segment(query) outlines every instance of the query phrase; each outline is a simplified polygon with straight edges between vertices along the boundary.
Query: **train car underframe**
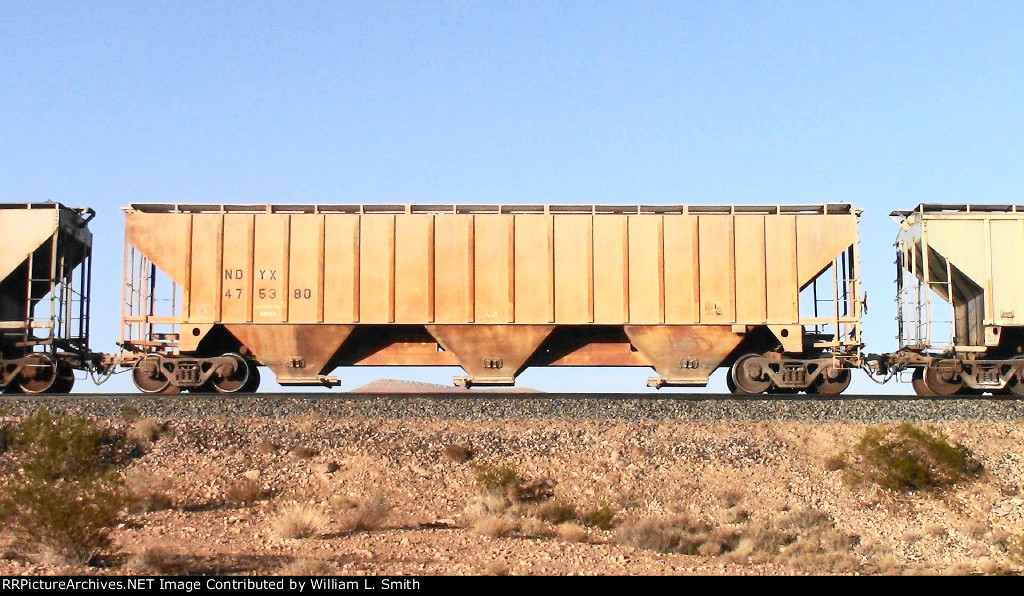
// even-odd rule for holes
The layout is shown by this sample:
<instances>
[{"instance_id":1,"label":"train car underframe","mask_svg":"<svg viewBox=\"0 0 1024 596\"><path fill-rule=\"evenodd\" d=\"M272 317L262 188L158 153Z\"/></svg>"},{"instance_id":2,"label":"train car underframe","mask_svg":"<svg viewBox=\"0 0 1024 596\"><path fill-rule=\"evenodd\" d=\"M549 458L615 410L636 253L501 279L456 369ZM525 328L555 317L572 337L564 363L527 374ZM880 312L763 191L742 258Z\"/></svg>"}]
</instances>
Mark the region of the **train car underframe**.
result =
<instances>
[{"instance_id":1,"label":"train car underframe","mask_svg":"<svg viewBox=\"0 0 1024 596\"><path fill-rule=\"evenodd\" d=\"M330 387L340 383L328 373L341 366L459 366L468 374L454 379L458 386L512 386L518 374L529 367L567 366L578 367L636 366L653 368L658 375L647 380L650 387L682 386L703 387L717 368L726 368L727 387L736 395L803 392L836 396L851 384L851 367L861 366L859 326L852 314L808 319L816 323L809 331L802 325L428 325L277 324L230 323L218 324L189 324L174 316L126 315L126 337L137 338L122 341L121 365L131 367L135 384L142 392L166 394L181 391L235 393L254 392L260 383L259 365L272 369L281 385ZM848 299L843 309L860 308ZM152 289L154 285L145 280L140 287ZM845 330L837 340L835 326ZM833 327L832 333L824 333L828 323Z\"/></svg>"},{"instance_id":2,"label":"train car underframe","mask_svg":"<svg viewBox=\"0 0 1024 596\"><path fill-rule=\"evenodd\" d=\"M874 367L881 370L911 371L911 383L916 395L928 397L962 395L981 395L986 393L1024 397L1024 327L998 327L989 331L1000 337L998 345L991 348L973 349L963 346L945 351L917 350L905 348L894 354L881 356L881 362Z\"/></svg>"},{"instance_id":3,"label":"train car underframe","mask_svg":"<svg viewBox=\"0 0 1024 596\"><path fill-rule=\"evenodd\" d=\"M460 366L470 374L455 379L456 384L464 386L513 386L517 375L530 366L640 366L653 368L659 375L650 379L649 386L706 386L710 375L721 366L727 368L727 385L737 395L801 391L829 395L840 394L851 382L850 368L860 361L855 349L832 353L813 348L813 338L804 338L799 326L773 330L766 326L610 326L444 325L416 326L252 325L213 325L202 334L202 340L183 351L169 345L151 346L149 352L126 355L122 363L132 367L135 384L145 393L175 393L179 391L235 393L255 391L259 383L259 365L271 367L282 385L337 385L338 380L325 374L341 366ZM812 346L801 352L786 351L776 334L783 331Z\"/></svg>"}]
</instances>

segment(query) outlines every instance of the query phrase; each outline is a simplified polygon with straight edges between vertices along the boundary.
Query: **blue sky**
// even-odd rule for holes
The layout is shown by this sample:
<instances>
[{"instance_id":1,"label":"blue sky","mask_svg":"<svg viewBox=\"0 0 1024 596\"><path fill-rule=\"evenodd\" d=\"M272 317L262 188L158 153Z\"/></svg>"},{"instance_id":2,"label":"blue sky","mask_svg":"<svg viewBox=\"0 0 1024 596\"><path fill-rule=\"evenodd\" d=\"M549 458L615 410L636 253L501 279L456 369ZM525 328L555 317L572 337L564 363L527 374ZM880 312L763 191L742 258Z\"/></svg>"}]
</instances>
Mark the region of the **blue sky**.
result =
<instances>
[{"instance_id":1,"label":"blue sky","mask_svg":"<svg viewBox=\"0 0 1024 596\"><path fill-rule=\"evenodd\" d=\"M1019 2L930 2L250 2L244 3L0 2L0 201L54 201L93 207L98 267L94 278L95 349L113 351L119 313L122 206L135 202L515 203L750 204L850 202L866 210L861 223L862 268L872 305L864 325L871 352L895 348L891 210L929 202L1024 202L1024 5ZM644 369L586 370L570 375L560 369L524 373L520 383L549 390L641 390L651 371ZM337 370L349 388L382 375L447 383L456 370L394 369ZM124 374L103 388L126 391L131 383ZM861 374L851 390L876 390ZM720 372L710 389L725 390Z\"/></svg>"}]
</instances>

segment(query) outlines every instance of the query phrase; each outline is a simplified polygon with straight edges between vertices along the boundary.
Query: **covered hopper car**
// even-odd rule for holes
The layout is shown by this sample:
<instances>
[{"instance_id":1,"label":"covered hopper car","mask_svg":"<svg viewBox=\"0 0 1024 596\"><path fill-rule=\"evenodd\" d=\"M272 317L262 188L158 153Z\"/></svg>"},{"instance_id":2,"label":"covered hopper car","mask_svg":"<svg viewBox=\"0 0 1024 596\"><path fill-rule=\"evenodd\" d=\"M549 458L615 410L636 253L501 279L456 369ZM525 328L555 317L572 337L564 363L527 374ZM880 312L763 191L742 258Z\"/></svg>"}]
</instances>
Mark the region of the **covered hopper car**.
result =
<instances>
[{"instance_id":1,"label":"covered hopper car","mask_svg":"<svg viewBox=\"0 0 1024 596\"><path fill-rule=\"evenodd\" d=\"M1019 261L1024 252L1024 205L921 205L911 211L894 211L891 215L900 225L897 243L898 329L899 351L881 357L883 367L893 370L911 369L914 391L920 395L980 394L984 392L1024 396L1024 272Z\"/></svg>"},{"instance_id":2,"label":"covered hopper car","mask_svg":"<svg viewBox=\"0 0 1024 596\"><path fill-rule=\"evenodd\" d=\"M649 385L704 386L715 369L727 366L730 388L743 395L775 390L839 393L850 384L850 367L861 365L861 347L857 223L859 211L844 203L807 206L683 206L679 207L412 205L138 205L125 209L125 305L121 343L139 389L151 393L207 388L223 392L250 391L257 384L257 363L270 368L282 385L336 384L328 373L340 365L458 365L468 374L455 380L462 385L508 385L529 366L647 366L657 371Z\"/></svg>"},{"instance_id":3,"label":"covered hopper car","mask_svg":"<svg viewBox=\"0 0 1024 596\"><path fill-rule=\"evenodd\" d=\"M94 370L100 366L101 355L89 351L89 318L92 238L87 225L95 214L91 209L71 209L56 203L1 203L0 208L0 341L0 389L8 393L70 392L75 380L74 370Z\"/></svg>"}]
</instances>

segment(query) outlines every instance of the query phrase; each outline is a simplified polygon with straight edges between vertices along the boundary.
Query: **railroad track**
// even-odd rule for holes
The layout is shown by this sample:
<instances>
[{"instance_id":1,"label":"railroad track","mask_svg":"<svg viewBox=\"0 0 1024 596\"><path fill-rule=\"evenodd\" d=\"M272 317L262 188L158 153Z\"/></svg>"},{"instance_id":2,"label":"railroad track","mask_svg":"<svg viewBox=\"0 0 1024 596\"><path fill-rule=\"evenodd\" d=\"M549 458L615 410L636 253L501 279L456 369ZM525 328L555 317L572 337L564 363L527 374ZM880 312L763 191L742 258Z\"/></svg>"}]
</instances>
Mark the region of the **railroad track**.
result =
<instances>
[{"instance_id":1,"label":"railroad track","mask_svg":"<svg viewBox=\"0 0 1024 596\"><path fill-rule=\"evenodd\" d=\"M847 395L831 398L802 395L774 395L770 397L738 397L728 394L676 393L531 393L505 392L497 393L407 393L390 395L377 393L330 393L186 394L171 396L157 396L138 394L78 394L46 396L5 395L0 398L0 413L19 416L42 407L61 412L77 412L108 418L122 417L124 407L131 406L147 417L179 418L218 416L235 417L287 417L315 412L323 417L395 418L399 419L444 418L474 420L528 418L553 419L663 420L782 420L879 422L905 420L968 420L1013 421L1024 420L1024 400L984 397L927 398L910 395Z\"/></svg>"}]
</instances>

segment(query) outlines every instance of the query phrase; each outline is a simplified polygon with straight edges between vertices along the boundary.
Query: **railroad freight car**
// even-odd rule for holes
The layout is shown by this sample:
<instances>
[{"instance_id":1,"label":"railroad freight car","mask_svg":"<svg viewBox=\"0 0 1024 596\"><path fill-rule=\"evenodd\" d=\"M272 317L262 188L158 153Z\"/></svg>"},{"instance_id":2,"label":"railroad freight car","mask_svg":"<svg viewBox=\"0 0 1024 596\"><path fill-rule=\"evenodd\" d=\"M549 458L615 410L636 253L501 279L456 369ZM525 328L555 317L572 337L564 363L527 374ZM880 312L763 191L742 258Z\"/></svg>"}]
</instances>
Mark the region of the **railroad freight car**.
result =
<instances>
[{"instance_id":1,"label":"railroad freight car","mask_svg":"<svg viewBox=\"0 0 1024 596\"><path fill-rule=\"evenodd\" d=\"M857 242L858 211L846 203L805 206L729 206L231 205L138 204L125 209L125 277L121 346L138 388L149 393L207 389L228 392L254 390L260 365L270 368L282 385L336 384L329 372L342 365L459 365L467 374L455 380L462 385L509 385L529 366L644 366L656 370L650 385L703 386L718 367L729 367L728 382L734 393L753 394L776 390L838 394L850 384L850 368L861 365L861 304Z\"/></svg>"},{"instance_id":2,"label":"railroad freight car","mask_svg":"<svg viewBox=\"0 0 1024 596\"><path fill-rule=\"evenodd\" d=\"M922 205L910 211L894 211L891 215L900 225L897 243L898 327L899 351L882 356L883 368L894 370L911 369L914 391L920 395L947 395L989 392L1024 396L1024 277L1020 260L1024 252L1024 206L1004 205Z\"/></svg>"},{"instance_id":3,"label":"railroad freight car","mask_svg":"<svg viewBox=\"0 0 1024 596\"><path fill-rule=\"evenodd\" d=\"M0 386L5 392L42 393L68 393L74 384L74 370L91 370L96 367L98 356L89 352L89 283L91 271L92 236L87 226L95 213L90 209L72 209L57 203L0 203Z\"/></svg>"}]
</instances>

